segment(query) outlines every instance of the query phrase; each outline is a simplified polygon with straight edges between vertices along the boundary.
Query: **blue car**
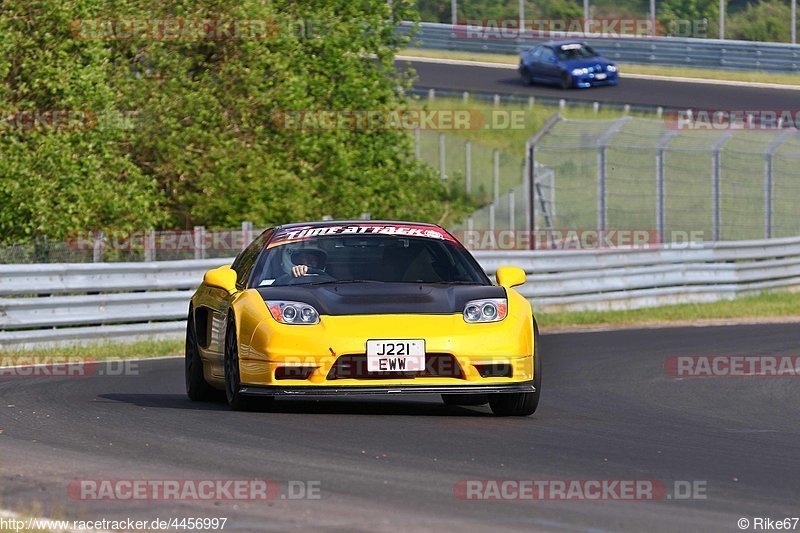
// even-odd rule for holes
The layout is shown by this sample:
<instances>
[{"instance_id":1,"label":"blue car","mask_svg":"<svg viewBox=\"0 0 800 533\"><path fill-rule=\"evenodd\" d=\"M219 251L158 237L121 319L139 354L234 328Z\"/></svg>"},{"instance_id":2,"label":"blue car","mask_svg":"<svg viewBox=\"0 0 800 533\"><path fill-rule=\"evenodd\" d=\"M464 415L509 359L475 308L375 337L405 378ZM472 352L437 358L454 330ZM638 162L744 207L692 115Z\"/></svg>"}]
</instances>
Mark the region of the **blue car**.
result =
<instances>
[{"instance_id":1,"label":"blue car","mask_svg":"<svg viewBox=\"0 0 800 533\"><path fill-rule=\"evenodd\" d=\"M548 42L534 47L520 54L519 72L526 84L539 83L559 85L563 90L575 87L582 88L604 85L618 85L618 70L615 64L598 53L585 43L570 41L562 42Z\"/></svg>"}]
</instances>

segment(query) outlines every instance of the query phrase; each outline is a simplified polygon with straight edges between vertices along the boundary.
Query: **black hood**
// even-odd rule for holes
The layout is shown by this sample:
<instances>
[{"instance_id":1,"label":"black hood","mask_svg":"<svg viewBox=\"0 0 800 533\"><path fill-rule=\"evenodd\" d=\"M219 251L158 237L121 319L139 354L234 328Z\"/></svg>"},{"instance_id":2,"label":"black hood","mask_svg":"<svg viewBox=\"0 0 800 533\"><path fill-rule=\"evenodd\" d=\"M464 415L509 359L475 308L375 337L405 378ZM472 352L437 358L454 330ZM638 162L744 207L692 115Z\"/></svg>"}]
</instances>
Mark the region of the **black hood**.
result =
<instances>
[{"instance_id":1,"label":"black hood","mask_svg":"<svg viewBox=\"0 0 800 533\"><path fill-rule=\"evenodd\" d=\"M505 288L497 286L428 284L410 283L343 283L345 284L303 285L272 287L261 287L257 289L264 300L280 300L304 302L314 306L321 315L363 315L386 314L446 314L461 313L469 300L491 298L506 298Z\"/></svg>"}]
</instances>

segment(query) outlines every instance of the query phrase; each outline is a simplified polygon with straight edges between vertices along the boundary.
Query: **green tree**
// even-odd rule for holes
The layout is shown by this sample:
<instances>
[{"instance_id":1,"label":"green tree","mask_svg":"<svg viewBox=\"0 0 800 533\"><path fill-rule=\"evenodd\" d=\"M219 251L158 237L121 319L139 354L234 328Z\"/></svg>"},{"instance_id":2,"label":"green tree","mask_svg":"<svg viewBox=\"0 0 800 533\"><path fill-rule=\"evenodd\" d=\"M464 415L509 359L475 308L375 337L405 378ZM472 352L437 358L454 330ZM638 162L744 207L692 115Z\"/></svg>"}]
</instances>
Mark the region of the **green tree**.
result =
<instances>
[{"instance_id":1,"label":"green tree","mask_svg":"<svg viewBox=\"0 0 800 533\"><path fill-rule=\"evenodd\" d=\"M431 169L414 160L410 132L398 130L354 131L350 130L314 131L288 128L273 119L278 111L361 110L384 112L406 109L409 79L395 71L392 57L405 40L394 31L394 21L415 18L409 2L394 0L391 11L385 0L277 0L269 3L252 0L175 0L42 0L38 2L15 0L1 4L0 25L4 36L0 68L0 97L4 109L87 109L105 117L121 112L133 112L132 128L94 127L69 132L17 131L0 139L0 228L6 242L33 233L56 237L87 229L120 229L158 225L187 228L193 225L232 226L247 218L259 225L331 215L345 218L369 211L374 217L440 220L443 214L459 215L471 206L449 193ZM266 39L154 39L147 35L128 39L96 39L115 27L73 23L77 19L168 19L269 21Z\"/></svg>"},{"instance_id":2,"label":"green tree","mask_svg":"<svg viewBox=\"0 0 800 533\"><path fill-rule=\"evenodd\" d=\"M102 43L77 41L71 38L68 24L75 18L90 16L93 11L82 2L4 0L0 6L0 104L0 242L23 241L36 234L60 238L74 232L111 227L126 229L155 225L165 220L159 211L159 198L156 182L135 165L127 152L124 131L96 126L94 118L116 108L119 96L110 83L110 53ZM65 112L73 112L73 119L62 120Z\"/></svg>"},{"instance_id":3,"label":"green tree","mask_svg":"<svg viewBox=\"0 0 800 533\"><path fill-rule=\"evenodd\" d=\"M719 21L719 8L717 0L665 0L657 4L657 18L663 28L663 32L667 35L691 36L696 37L715 37L717 32L717 27L714 21ZM694 31L699 28L707 28L702 31L706 34L694 35L685 35L687 27Z\"/></svg>"},{"instance_id":4,"label":"green tree","mask_svg":"<svg viewBox=\"0 0 800 533\"><path fill-rule=\"evenodd\" d=\"M730 17L728 23L728 37L732 39L759 41L789 42L791 38L791 10L789 5L782 0L767 0L749 5L742 11Z\"/></svg>"}]
</instances>

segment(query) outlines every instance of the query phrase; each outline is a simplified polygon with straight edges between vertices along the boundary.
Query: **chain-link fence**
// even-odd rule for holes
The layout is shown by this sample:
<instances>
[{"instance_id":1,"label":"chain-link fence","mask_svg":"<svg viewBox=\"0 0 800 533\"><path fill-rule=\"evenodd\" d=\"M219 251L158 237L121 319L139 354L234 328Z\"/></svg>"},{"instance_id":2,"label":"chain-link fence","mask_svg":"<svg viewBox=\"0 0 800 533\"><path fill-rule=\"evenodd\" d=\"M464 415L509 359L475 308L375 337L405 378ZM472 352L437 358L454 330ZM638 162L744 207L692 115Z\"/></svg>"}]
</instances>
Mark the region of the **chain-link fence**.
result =
<instances>
[{"instance_id":1,"label":"chain-link fence","mask_svg":"<svg viewBox=\"0 0 800 533\"><path fill-rule=\"evenodd\" d=\"M495 195L490 203L475 213L464 224L465 228L592 231L647 230L660 242L743 240L800 235L800 135L795 128L767 130L740 128L682 130L666 120L623 117L615 120L568 120L556 118L529 144L528 161L521 162L525 179ZM531 157L535 161L534 172L529 174ZM530 195L531 176L536 190Z\"/></svg>"}]
</instances>

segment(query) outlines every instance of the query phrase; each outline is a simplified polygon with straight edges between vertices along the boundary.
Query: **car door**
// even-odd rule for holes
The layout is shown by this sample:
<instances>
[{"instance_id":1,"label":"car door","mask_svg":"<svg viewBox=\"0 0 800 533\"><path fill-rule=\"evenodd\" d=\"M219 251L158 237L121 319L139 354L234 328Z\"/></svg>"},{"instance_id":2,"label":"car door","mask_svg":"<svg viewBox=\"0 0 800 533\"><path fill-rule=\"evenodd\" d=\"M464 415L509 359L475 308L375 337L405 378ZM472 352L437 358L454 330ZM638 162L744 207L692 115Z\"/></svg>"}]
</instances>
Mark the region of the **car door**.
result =
<instances>
[{"instance_id":1,"label":"car door","mask_svg":"<svg viewBox=\"0 0 800 533\"><path fill-rule=\"evenodd\" d=\"M560 80L561 70L554 50L549 47L543 47L541 55L540 66L541 64L541 73L540 75L541 79L551 82L556 82Z\"/></svg>"},{"instance_id":2,"label":"car door","mask_svg":"<svg viewBox=\"0 0 800 533\"><path fill-rule=\"evenodd\" d=\"M541 67L540 63L541 59L541 55L543 47L541 46L537 46L530 50L526 62L530 75L533 80L541 79Z\"/></svg>"}]
</instances>

